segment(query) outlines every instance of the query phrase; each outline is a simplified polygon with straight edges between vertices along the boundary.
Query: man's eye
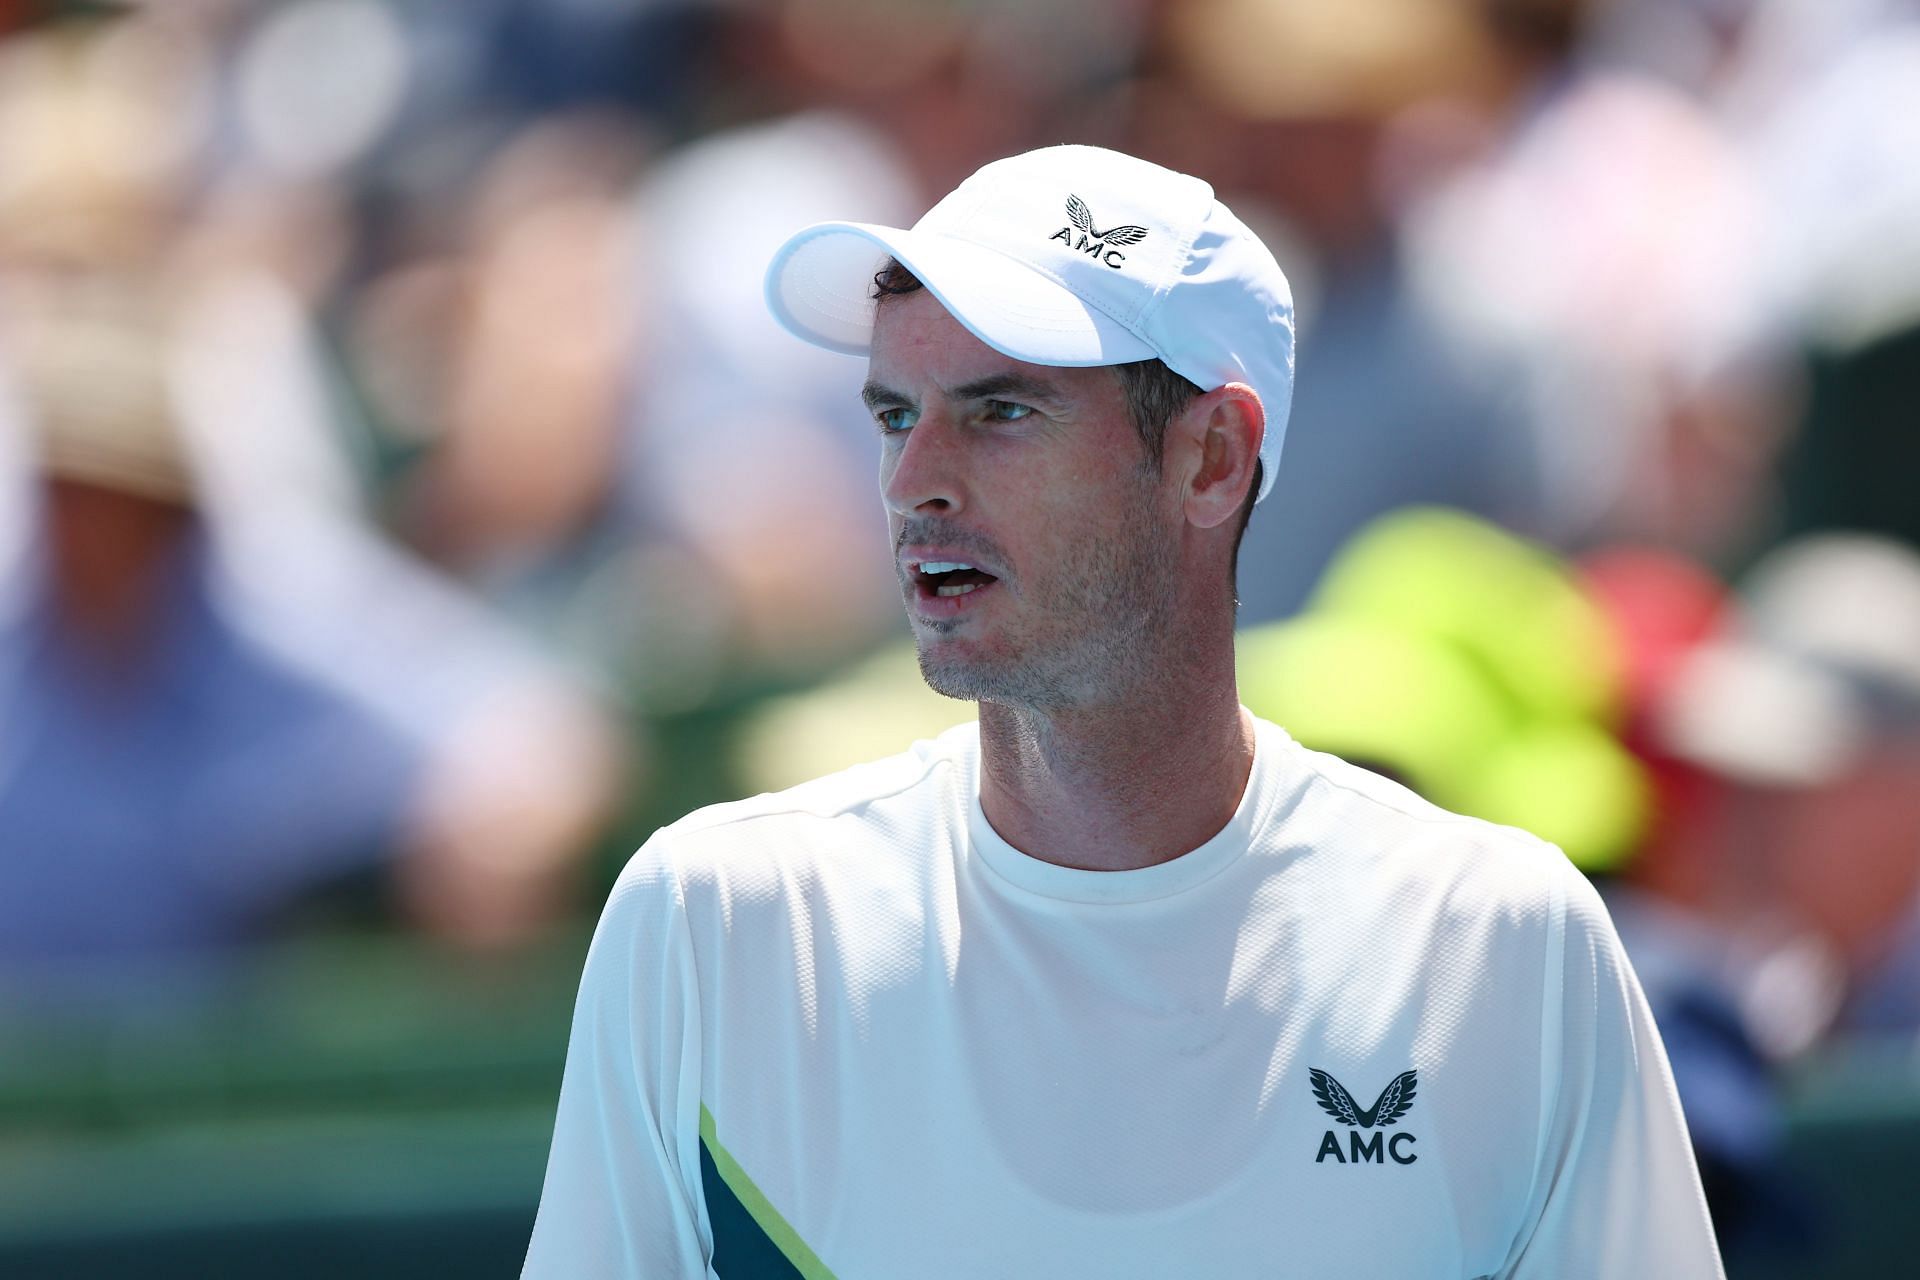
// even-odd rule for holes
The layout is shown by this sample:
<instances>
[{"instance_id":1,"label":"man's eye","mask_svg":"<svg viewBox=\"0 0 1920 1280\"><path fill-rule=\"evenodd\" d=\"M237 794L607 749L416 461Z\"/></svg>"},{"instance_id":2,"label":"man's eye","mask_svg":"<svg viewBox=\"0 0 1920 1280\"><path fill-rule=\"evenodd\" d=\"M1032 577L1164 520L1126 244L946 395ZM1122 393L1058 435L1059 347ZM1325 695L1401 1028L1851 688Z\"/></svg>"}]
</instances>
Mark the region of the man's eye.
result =
<instances>
[{"instance_id":1,"label":"man's eye","mask_svg":"<svg viewBox=\"0 0 1920 1280\"><path fill-rule=\"evenodd\" d=\"M1028 406L1016 403L989 399L986 403L986 417L996 421L1016 421L1029 415L1034 411Z\"/></svg>"},{"instance_id":2,"label":"man's eye","mask_svg":"<svg viewBox=\"0 0 1920 1280\"><path fill-rule=\"evenodd\" d=\"M917 419L915 411L905 408L894 408L881 411L875 414L875 419L882 434L893 434L905 431L911 428Z\"/></svg>"}]
</instances>

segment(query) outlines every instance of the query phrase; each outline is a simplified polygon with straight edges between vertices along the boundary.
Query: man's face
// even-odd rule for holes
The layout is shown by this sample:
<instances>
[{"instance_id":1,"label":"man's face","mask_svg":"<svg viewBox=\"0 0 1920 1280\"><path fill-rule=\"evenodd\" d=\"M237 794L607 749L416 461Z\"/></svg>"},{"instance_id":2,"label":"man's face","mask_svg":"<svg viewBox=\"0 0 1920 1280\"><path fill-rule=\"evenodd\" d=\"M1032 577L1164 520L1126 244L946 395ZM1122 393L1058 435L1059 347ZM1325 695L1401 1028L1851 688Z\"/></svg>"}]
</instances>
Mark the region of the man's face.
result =
<instances>
[{"instance_id":1,"label":"man's face","mask_svg":"<svg viewBox=\"0 0 1920 1280\"><path fill-rule=\"evenodd\" d=\"M881 482L901 581L924 675L935 689L949 696L1054 710L1115 700L1153 677L1155 649L1178 602L1179 507L1148 462L1117 378L1109 368L1063 368L1022 363L981 343L924 290L883 299L876 316L866 397L882 438Z\"/></svg>"}]
</instances>

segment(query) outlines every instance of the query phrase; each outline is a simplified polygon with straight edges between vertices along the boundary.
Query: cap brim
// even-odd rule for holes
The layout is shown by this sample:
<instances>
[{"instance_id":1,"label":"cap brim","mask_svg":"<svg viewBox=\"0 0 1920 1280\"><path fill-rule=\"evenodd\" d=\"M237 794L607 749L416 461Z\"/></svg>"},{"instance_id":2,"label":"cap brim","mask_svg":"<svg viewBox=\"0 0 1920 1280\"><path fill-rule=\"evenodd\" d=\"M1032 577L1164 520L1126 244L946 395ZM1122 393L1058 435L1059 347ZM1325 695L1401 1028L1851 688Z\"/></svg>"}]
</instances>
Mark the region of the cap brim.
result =
<instances>
[{"instance_id":1,"label":"cap brim","mask_svg":"<svg viewBox=\"0 0 1920 1280\"><path fill-rule=\"evenodd\" d=\"M783 327L807 342L850 355L866 355L870 349L874 315L873 278L889 255L910 270L955 318L984 343L1019 361L1052 366L1096 366L1155 358L1157 352L1127 328L1046 275L989 248L943 235L854 222L826 222L807 227L790 238L771 261L766 282L767 305Z\"/></svg>"}]
</instances>

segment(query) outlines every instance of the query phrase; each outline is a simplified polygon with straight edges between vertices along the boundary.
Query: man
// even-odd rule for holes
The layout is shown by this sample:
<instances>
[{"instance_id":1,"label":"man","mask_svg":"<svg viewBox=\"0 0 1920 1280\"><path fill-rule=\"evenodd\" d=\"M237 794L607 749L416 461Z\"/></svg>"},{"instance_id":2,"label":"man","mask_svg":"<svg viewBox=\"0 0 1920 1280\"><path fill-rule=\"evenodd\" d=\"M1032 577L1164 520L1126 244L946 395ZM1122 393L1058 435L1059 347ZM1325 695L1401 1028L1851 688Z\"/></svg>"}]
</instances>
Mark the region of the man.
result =
<instances>
[{"instance_id":1,"label":"man","mask_svg":"<svg viewBox=\"0 0 1920 1280\"><path fill-rule=\"evenodd\" d=\"M1301 747L1239 707L1233 677L1233 556L1247 507L1271 481L1291 387L1292 305L1274 259L1202 182L1113 152L1062 146L987 165L909 230L827 223L799 233L774 259L768 297L781 321L805 339L869 357L866 397L880 433L882 487L923 672L938 690L980 702L980 720L889 760L685 818L650 839L616 886L586 965L545 1189L528 1276L1142 1277L1714 1277L1720 1268L1669 1076L1645 1005L1596 896L1557 851L1522 833L1443 813L1389 782Z\"/></svg>"},{"instance_id":2,"label":"man","mask_svg":"<svg viewBox=\"0 0 1920 1280\"><path fill-rule=\"evenodd\" d=\"M0 551L0 1003L21 1002L36 1012L150 1015L155 1002L192 993L233 964L237 948L272 935L291 907L320 887L374 868L399 848L429 754L386 715L260 640L225 592L214 528L170 382L178 335L152 284L103 273L72 277L60 291L28 304L14 279L0 315L9 408L0 428L22 455L27 538L16 559Z\"/></svg>"},{"instance_id":3,"label":"man","mask_svg":"<svg viewBox=\"0 0 1920 1280\"><path fill-rule=\"evenodd\" d=\"M279 510L252 520L236 509L233 481L261 436L300 438L298 413L257 414L276 364L260 375L209 335L237 336L199 286L80 258L0 269L0 1002L63 1015L151 1017L155 1003L203 996L250 945L281 935L307 901L376 876L408 919L448 941L484 951L522 942L551 919L612 784L599 714L544 666L494 634L433 576ZM380 601L381 619L341 621L377 585L413 591ZM230 420L208 404L209 368L247 413ZM268 548L288 591L263 590L259 564Z\"/></svg>"}]
</instances>

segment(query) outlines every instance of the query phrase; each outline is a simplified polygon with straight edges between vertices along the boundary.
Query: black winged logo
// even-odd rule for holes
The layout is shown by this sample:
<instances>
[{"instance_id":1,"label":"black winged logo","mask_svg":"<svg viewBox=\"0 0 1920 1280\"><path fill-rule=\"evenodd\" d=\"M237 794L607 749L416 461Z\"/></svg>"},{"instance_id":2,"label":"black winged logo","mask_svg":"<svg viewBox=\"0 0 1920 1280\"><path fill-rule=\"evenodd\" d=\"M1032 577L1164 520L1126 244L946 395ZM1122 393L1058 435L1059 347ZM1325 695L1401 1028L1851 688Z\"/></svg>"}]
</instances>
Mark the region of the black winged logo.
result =
<instances>
[{"instance_id":1,"label":"black winged logo","mask_svg":"<svg viewBox=\"0 0 1920 1280\"><path fill-rule=\"evenodd\" d=\"M1104 231L1095 231L1090 208L1076 195L1070 194L1067 200L1066 209L1070 221L1083 232L1094 239L1111 246L1131 245L1143 240L1148 233L1148 227L1132 224L1120 225Z\"/></svg>"},{"instance_id":2,"label":"black winged logo","mask_svg":"<svg viewBox=\"0 0 1920 1280\"><path fill-rule=\"evenodd\" d=\"M1370 1108L1360 1109L1350 1092L1327 1072L1318 1068L1310 1068L1314 1096L1323 1109L1340 1123L1363 1128L1384 1127L1396 1124L1410 1109L1416 1093L1417 1071L1410 1069L1399 1074L1382 1092Z\"/></svg>"}]
</instances>

